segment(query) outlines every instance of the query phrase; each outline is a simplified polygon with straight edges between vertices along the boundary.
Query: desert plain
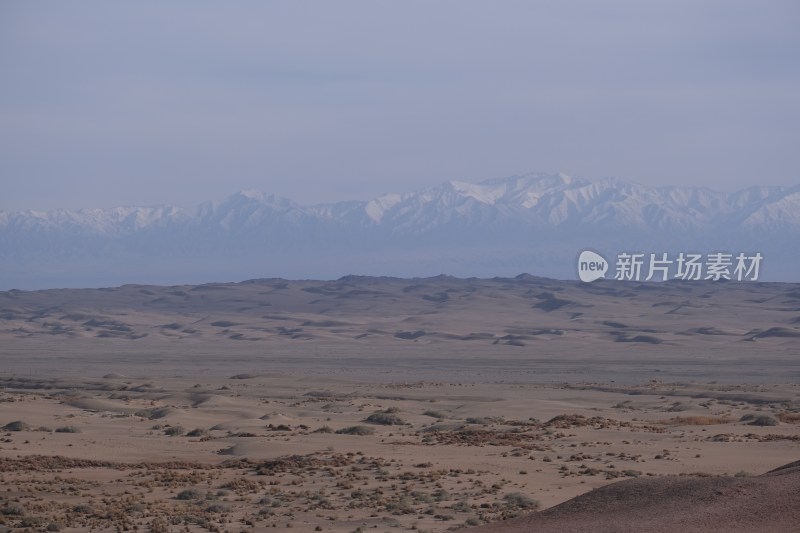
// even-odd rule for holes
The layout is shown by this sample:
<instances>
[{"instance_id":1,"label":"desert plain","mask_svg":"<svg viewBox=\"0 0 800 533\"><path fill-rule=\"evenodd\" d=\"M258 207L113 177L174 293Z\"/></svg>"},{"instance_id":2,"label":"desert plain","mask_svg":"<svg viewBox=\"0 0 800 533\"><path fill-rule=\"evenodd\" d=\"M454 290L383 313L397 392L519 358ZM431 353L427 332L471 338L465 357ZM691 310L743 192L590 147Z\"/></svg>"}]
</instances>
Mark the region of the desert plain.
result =
<instances>
[{"instance_id":1,"label":"desert plain","mask_svg":"<svg viewBox=\"0 0 800 533\"><path fill-rule=\"evenodd\" d=\"M759 475L800 460L800 284L695 282L639 283L604 280L588 284L522 275L515 278L461 279L446 277L407 279L350 276L333 281L267 279L188 286L127 285L114 288L1 292L0 301L0 530L59 531L445 531L476 527L494 531L662 531L597 522L587 498L604 494L642 516L654 504L645 497L664 490L659 502L684 493L709 509L724 501L746 510L760 483L777 491L769 500L788 504L766 512L763 502L740 523L740 531L790 531L798 519L799 487ZM724 515L700 524L688 512L679 528L685 531L725 530ZM538 527L513 525L539 512L569 514L566 521ZM682 488L684 482L706 487L702 493Z\"/></svg>"}]
</instances>

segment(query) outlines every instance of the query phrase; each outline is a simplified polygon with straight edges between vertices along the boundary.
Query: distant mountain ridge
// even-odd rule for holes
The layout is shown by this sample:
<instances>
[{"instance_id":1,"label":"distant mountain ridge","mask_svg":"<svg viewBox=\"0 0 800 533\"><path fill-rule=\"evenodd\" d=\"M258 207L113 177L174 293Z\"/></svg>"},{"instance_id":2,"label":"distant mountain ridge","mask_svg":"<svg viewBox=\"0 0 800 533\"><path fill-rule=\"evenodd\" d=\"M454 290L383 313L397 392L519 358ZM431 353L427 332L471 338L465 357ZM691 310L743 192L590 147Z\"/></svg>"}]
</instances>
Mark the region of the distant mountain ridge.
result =
<instances>
[{"instance_id":1,"label":"distant mountain ridge","mask_svg":"<svg viewBox=\"0 0 800 533\"><path fill-rule=\"evenodd\" d=\"M333 277L349 273L427 275L443 272L464 275L503 275L525 271L559 277L571 277L571 262L564 262L586 246L610 252L623 249L666 251L688 248L711 252L710 246L735 251L768 249L776 280L790 275L800 248L800 187L752 187L729 194L698 187L649 187L613 178L589 180L558 174L528 174L484 181L476 184L453 181L416 192L383 195L372 200L306 206L261 191L241 191L223 200L189 208L169 206L41 211L0 212L0 285L37 285L38 274L44 284L61 272L67 285L92 284L92 279L130 276L146 282L180 281L180 271L195 272L220 280L265 275Z\"/></svg>"}]
</instances>

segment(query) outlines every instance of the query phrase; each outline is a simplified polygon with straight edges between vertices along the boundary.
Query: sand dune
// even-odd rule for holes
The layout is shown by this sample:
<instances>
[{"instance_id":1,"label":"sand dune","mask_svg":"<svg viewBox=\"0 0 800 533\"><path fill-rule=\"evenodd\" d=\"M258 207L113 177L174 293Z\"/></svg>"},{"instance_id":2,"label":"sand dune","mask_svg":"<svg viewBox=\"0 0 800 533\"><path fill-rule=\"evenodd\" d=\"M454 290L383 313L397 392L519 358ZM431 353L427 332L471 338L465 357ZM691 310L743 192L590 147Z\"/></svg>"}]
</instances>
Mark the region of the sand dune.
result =
<instances>
[{"instance_id":1,"label":"sand dune","mask_svg":"<svg viewBox=\"0 0 800 533\"><path fill-rule=\"evenodd\" d=\"M800 334L795 300L783 296L799 291L797 284L676 282L648 285L607 281L588 284L523 276L505 279L460 279L449 277L413 279L347 277L333 281L252 280L242 283L165 287L130 285L108 289L0 292L0 340L3 346L3 371L21 375L57 370L61 376L82 376L87 366L94 376L118 384L159 369L159 374L233 376L243 381L265 375L315 372L333 377L338 372L371 380L392 371L389 379L450 379L456 371L469 379L604 380L632 379L762 381L797 375L796 348ZM625 372L617 372L619 362L626 365Z\"/></svg>"},{"instance_id":2,"label":"sand dune","mask_svg":"<svg viewBox=\"0 0 800 533\"><path fill-rule=\"evenodd\" d=\"M695 532L786 533L800 529L800 460L759 476L722 477L672 476L653 478L640 478L618 482L595 490L544 511L520 518L465 530L476 533L566 533L591 531L595 533L654 533Z\"/></svg>"}]
</instances>

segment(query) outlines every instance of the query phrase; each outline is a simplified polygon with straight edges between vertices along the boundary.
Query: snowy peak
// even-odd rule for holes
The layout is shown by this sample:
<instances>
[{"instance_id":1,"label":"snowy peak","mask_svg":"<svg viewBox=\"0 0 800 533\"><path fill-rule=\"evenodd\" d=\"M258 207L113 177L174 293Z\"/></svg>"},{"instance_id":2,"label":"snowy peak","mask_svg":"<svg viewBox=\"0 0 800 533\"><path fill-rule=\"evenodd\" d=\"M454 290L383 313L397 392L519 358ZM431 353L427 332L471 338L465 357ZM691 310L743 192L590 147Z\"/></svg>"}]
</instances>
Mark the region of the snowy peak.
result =
<instances>
[{"instance_id":1,"label":"snowy peak","mask_svg":"<svg viewBox=\"0 0 800 533\"><path fill-rule=\"evenodd\" d=\"M730 249L765 252L775 279L795 280L800 256L800 187L753 187L729 194L699 187L649 187L612 178L589 180L558 174L527 174L473 183L454 180L414 192L386 194L368 201L353 201L307 206L261 191L247 190L192 208L165 206L19 212L0 212L0 281L6 288L52 286L53 281L90 286L102 283L185 281L187 275L207 279L243 279L268 276L334 278L351 272L406 276L442 273L490 276L529 272L557 277L571 277L576 250L589 246L599 250L639 249L653 251Z\"/></svg>"},{"instance_id":2,"label":"snowy peak","mask_svg":"<svg viewBox=\"0 0 800 533\"><path fill-rule=\"evenodd\" d=\"M380 223L386 213L399 203L403 201L403 196L399 194L388 194L377 198L369 202L365 205L364 210L369 218L376 223Z\"/></svg>"},{"instance_id":3,"label":"snowy peak","mask_svg":"<svg viewBox=\"0 0 800 533\"><path fill-rule=\"evenodd\" d=\"M220 201L208 202L193 210L169 206L68 210L45 212L0 213L0 230L3 234L33 232L105 235L111 236L187 224L231 232L244 228L261 228L327 224L346 226L383 228L392 233L405 232L416 234L435 231L437 227L460 224L466 227L489 223L498 224L505 222L534 227L569 228L592 227L622 228L639 230L708 231L724 226L751 230L800 231L800 187L752 187L732 194L696 187L649 187L613 178L587 180L560 174L531 173L473 183L453 180L418 192L386 194L367 202L355 201L304 207L288 199L256 190L243 190Z\"/></svg>"}]
</instances>

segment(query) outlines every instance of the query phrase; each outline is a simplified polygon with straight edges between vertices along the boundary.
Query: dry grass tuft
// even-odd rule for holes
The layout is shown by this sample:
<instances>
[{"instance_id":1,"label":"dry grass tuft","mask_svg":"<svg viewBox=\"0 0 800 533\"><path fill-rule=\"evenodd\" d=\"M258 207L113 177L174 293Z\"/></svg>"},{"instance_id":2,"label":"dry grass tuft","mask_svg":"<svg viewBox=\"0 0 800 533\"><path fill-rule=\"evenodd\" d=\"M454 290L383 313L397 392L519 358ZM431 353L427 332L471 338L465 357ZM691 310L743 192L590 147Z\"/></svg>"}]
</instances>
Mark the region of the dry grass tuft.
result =
<instances>
[{"instance_id":1,"label":"dry grass tuft","mask_svg":"<svg viewBox=\"0 0 800 533\"><path fill-rule=\"evenodd\" d=\"M698 415L696 416L674 417L661 423L663 424L680 426L678 425L700 426L726 424L732 421L729 417L721 417Z\"/></svg>"},{"instance_id":2,"label":"dry grass tuft","mask_svg":"<svg viewBox=\"0 0 800 533\"><path fill-rule=\"evenodd\" d=\"M777 419L785 423L800 423L800 413L783 412L776 415Z\"/></svg>"},{"instance_id":3,"label":"dry grass tuft","mask_svg":"<svg viewBox=\"0 0 800 533\"><path fill-rule=\"evenodd\" d=\"M381 425L404 425L406 422L392 411L390 409L385 411L378 411L368 416L365 420L365 422Z\"/></svg>"}]
</instances>

